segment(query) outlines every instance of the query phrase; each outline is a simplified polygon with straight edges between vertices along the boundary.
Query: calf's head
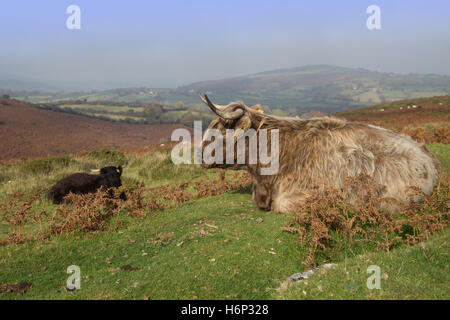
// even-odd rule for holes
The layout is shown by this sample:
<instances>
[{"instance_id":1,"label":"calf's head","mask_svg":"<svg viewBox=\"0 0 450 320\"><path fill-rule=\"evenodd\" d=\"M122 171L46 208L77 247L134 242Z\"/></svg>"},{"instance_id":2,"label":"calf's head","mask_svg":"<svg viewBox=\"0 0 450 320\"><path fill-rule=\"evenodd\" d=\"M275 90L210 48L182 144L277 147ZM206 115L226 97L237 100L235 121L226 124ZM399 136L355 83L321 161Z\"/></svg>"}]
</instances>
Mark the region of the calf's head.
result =
<instances>
[{"instance_id":1,"label":"calf's head","mask_svg":"<svg viewBox=\"0 0 450 320\"><path fill-rule=\"evenodd\" d=\"M100 169L100 176L102 179L102 185L108 188L116 187L117 188L121 186L122 185L121 180L122 170L122 166L119 165L118 167L110 166Z\"/></svg>"}]
</instances>

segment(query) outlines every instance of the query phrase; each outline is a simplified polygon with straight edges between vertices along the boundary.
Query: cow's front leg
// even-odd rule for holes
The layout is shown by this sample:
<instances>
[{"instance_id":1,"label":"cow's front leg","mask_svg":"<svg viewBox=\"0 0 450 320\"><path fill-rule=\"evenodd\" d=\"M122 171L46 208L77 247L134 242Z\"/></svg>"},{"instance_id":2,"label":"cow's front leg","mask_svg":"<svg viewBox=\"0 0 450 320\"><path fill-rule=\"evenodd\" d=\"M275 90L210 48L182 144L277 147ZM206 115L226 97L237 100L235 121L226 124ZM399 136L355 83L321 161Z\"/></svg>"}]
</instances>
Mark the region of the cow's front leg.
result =
<instances>
[{"instance_id":1,"label":"cow's front leg","mask_svg":"<svg viewBox=\"0 0 450 320\"><path fill-rule=\"evenodd\" d=\"M300 211L306 200L310 195L305 192L294 194L281 194L273 197L271 205L271 209L276 212L283 213L295 213Z\"/></svg>"}]
</instances>

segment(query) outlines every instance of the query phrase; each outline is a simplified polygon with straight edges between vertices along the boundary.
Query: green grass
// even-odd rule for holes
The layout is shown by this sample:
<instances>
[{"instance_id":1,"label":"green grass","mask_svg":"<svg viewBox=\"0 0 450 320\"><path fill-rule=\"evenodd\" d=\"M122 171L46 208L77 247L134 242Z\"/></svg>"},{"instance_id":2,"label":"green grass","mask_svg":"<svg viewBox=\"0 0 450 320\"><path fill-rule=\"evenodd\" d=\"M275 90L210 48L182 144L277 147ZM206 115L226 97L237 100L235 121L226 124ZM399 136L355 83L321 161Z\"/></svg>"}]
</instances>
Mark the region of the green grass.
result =
<instances>
[{"instance_id":1,"label":"green grass","mask_svg":"<svg viewBox=\"0 0 450 320\"><path fill-rule=\"evenodd\" d=\"M448 261L450 260L449 246L450 240L450 228L434 235L427 241L416 246L399 248L388 253L384 252L371 252L346 259L331 269L320 271L307 280L292 284L284 291L280 292L276 295L277 299L415 299L450 299L450 289L448 285L450 281ZM369 289L366 284L368 278L373 273L367 274L367 268L372 265L380 266L381 276L380 289Z\"/></svg>"},{"instance_id":2,"label":"green grass","mask_svg":"<svg viewBox=\"0 0 450 320\"><path fill-rule=\"evenodd\" d=\"M4 200L5 194L11 194L17 192L23 192L44 190L49 188L53 183L74 172L88 172L92 169L96 169L106 166L115 166L127 164L122 177L124 185L128 187L134 186L141 182L148 186L156 186L164 183L187 180L202 175L213 175L218 172L215 170L206 170L197 165L181 165L177 166L172 163L170 157L170 150L154 151L142 156L136 156L132 155L125 157L122 152L110 151L106 149L91 152L84 156L69 156L33 159L34 160L22 160L1 166L0 175L0 203Z\"/></svg>"},{"instance_id":3,"label":"green grass","mask_svg":"<svg viewBox=\"0 0 450 320\"><path fill-rule=\"evenodd\" d=\"M450 162L450 149L449 145L441 143L434 143L436 144L431 144L427 145L428 150L435 154L438 158L442 165L443 173L445 174L449 172Z\"/></svg>"},{"instance_id":4,"label":"green grass","mask_svg":"<svg viewBox=\"0 0 450 320\"><path fill-rule=\"evenodd\" d=\"M251 203L249 189L222 195L211 200L206 198L193 203L187 203L181 207L153 214L143 221L128 218L128 227L118 232L89 235L75 235L53 239L48 243L34 243L17 246L10 245L0 249L0 283L26 281L34 284L24 298L63 299L69 298L92 299L128 298L173 299L187 298L200 299L241 298L256 299L270 298L279 280L303 267L297 253L296 235L283 233L280 229L290 218L286 216L261 212ZM82 289L75 292L67 292L62 288L68 276L65 272L66 268L73 264L80 266L82 277ZM161 233L175 233L164 246L152 243ZM141 269L133 272L117 270L126 263ZM0 298L22 298L12 295L0 295ZM208 234L202 237L197 233L203 228ZM272 247L276 254L270 254ZM263 218L259 223L256 218Z\"/></svg>"},{"instance_id":5,"label":"green grass","mask_svg":"<svg viewBox=\"0 0 450 320\"><path fill-rule=\"evenodd\" d=\"M23 297L12 294L0 294L0 299L257 299L434 299L448 299L450 295L448 271L450 228L435 234L422 246L400 246L389 252L376 252L363 247L343 251L336 262L338 266L301 283L295 284L283 291L279 290L284 280L294 273L304 271L301 249L297 235L280 230L292 216L259 211L251 199L251 191L249 187L243 189L184 203L176 207L150 213L143 219L120 215L112 218L111 225L120 222L119 231L55 236L48 241L33 241L20 245L9 244L0 248L0 283L30 282L34 285ZM169 151L154 151L142 156L125 156L120 153L102 150L83 156L52 158L16 162L1 168L0 191L0 204L5 201L4 194L19 191L44 191L56 180L67 173L88 168L129 162L122 180L126 186L134 186L140 182L150 186L191 179L200 176L218 176L215 170L205 170L198 166L175 166L169 161ZM368 275L364 271L372 264L379 265L388 278L382 281L380 290L368 290L365 285ZM66 270L72 264L81 268L81 290L67 292L64 288L68 275ZM450 145L434 144L427 147L439 157L445 168L449 165ZM36 211L57 208L42 198L32 208ZM121 267L128 264L139 269L135 271L123 271ZM38 227L30 223L24 227L26 232L31 232ZM9 227L4 224L0 226L0 236L4 236Z\"/></svg>"},{"instance_id":6,"label":"green grass","mask_svg":"<svg viewBox=\"0 0 450 320\"><path fill-rule=\"evenodd\" d=\"M0 205L8 201L8 195L20 192L26 196L38 191L41 195L40 199L33 204L31 213L37 213L42 211L53 212L56 206L45 198L46 191L57 181L75 172L90 172L90 170L107 166L123 164L127 162L127 167L123 170L122 183L125 188L132 188L141 183L147 187L154 187L172 182L179 182L197 178L201 176L208 177L217 177L217 170L206 170L197 165L174 165L170 159L170 150L154 151L142 156L129 156L125 157L123 153L103 149L91 152L84 156L70 156L46 158L14 162L10 164L1 166L0 175ZM5 238L11 228L7 222L2 219L3 213L0 209L0 238ZM29 222L24 225L24 232L36 232L36 224Z\"/></svg>"}]
</instances>

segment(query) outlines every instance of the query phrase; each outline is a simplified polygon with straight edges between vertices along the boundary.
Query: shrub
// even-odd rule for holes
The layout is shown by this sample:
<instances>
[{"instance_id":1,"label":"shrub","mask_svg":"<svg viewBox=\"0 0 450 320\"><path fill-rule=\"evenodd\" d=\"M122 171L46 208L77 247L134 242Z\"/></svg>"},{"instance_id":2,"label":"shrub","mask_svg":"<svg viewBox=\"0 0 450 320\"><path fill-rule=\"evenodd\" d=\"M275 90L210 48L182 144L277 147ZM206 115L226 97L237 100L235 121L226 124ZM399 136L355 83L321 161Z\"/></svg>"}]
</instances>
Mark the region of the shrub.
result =
<instances>
[{"instance_id":1,"label":"shrub","mask_svg":"<svg viewBox=\"0 0 450 320\"><path fill-rule=\"evenodd\" d=\"M94 151L89 152L87 155L88 158L99 161L102 165L123 165L125 162L125 156L123 152L110 150L106 148L102 148L102 149Z\"/></svg>"},{"instance_id":2,"label":"shrub","mask_svg":"<svg viewBox=\"0 0 450 320\"><path fill-rule=\"evenodd\" d=\"M20 165L19 170L21 173L29 175L34 174L48 174L54 170L61 167L66 167L70 165L70 164L74 162L70 157L66 156L64 157L55 157L36 159L25 161Z\"/></svg>"}]
</instances>

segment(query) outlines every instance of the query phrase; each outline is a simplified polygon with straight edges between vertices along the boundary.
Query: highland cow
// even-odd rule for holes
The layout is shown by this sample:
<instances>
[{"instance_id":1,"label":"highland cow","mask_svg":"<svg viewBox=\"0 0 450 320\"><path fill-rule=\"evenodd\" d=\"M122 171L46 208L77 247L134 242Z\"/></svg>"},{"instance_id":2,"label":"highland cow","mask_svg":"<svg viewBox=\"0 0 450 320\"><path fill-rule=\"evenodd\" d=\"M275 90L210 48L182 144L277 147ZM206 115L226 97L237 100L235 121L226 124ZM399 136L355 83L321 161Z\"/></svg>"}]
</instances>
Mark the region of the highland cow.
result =
<instances>
[{"instance_id":1,"label":"highland cow","mask_svg":"<svg viewBox=\"0 0 450 320\"><path fill-rule=\"evenodd\" d=\"M122 185L121 181L122 169L121 165L117 167L111 166L100 169L99 175L96 175L84 173L75 173L59 181L51 188L47 194L47 198L56 204L60 204L64 201L64 197L70 193L79 194L84 194L96 192L100 187L104 187L112 195L111 188L117 188ZM124 192L119 197L124 200L126 199Z\"/></svg>"},{"instance_id":2,"label":"highland cow","mask_svg":"<svg viewBox=\"0 0 450 320\"><path fill-rule=\"evenodd\" d=\"M247 170L252 177L253 200L260 209L286 213L299 211L307 198L321 192L328 186L343 190L346 198L351 204L359 201L352 190L345 190L347 177L369 176L371 184L381 186L376 193L382 199L380 209L391 213L398 209L398 204L406 204L411 201L420 202L424 197L411 191L411 186L418 187L423 194L430 195L437 184L440 172L440 164L436 157L426 149L424 145L414 141L409 137L380 127L353 122L330 116L302 119L267 115L256 109L247 107L243 102L237 102L224 106L214 105L207 96L199 96L217 116L210 124L208 129L216 129L222 133L224 158L226 158L226 129L252 130L257 136L261 129L271 130L278 129L279 135L278 158L279 164L278 171L271 175L262 175L260 169L264 166L258 161L255 165L248 162L249 140L245 140L246 157L244 164L201 164L207 168L215 167ZM212 141L204 139L201 146L203 151ZM234 136L234 149L241 138ZM233 153L236 161L236 152Z\"/></svg>"}]
</instances>

